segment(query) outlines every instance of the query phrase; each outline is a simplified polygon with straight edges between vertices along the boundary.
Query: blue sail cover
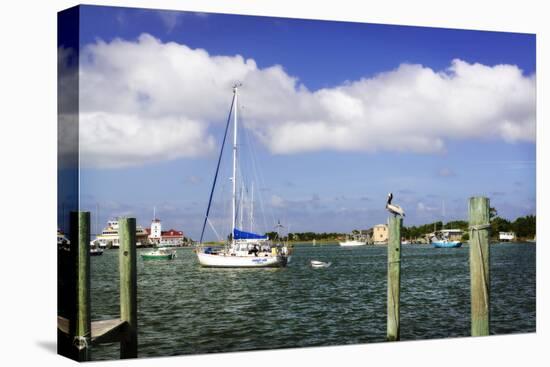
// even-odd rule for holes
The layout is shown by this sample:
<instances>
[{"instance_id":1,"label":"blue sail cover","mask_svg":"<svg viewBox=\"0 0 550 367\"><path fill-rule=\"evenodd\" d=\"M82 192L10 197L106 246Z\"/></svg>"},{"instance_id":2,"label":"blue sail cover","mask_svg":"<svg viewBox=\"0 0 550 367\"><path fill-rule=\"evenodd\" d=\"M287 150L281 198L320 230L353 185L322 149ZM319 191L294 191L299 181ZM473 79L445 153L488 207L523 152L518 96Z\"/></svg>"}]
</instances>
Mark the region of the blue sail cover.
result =
<instances>
[{"instance_id":1,"label":"blue sail cover","mask_svg":"<svg viewBox=\"0 0 550 367\"><path fill-rule=\"evenodd\" d=\"M257 234L254 233L241 231L235 228L233 231L233 237L235 240L244 239L251 239L266 240L269 238L266 236L264 236Z\"/></svg>"}]
</instances>

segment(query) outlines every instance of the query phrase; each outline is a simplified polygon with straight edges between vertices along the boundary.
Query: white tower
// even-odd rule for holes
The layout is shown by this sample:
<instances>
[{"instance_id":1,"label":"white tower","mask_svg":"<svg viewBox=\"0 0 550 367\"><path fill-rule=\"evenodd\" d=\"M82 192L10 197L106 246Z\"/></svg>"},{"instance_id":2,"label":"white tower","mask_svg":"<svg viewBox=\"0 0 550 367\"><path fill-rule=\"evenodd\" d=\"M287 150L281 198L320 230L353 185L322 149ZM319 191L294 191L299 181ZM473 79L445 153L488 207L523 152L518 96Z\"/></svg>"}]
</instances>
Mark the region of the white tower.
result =
<instances>
[{"instance_id":1,"label":"white tower","mask_svg":"<svg viewBox=\"0 0 550 367\"><path fill-rule=\"evenodd\" d=\"M155 219L152 221L151 228L151 233L150 237L153 239L160 239L161 235L161 223L159 219Z\"/></svg>"}]
</instances>

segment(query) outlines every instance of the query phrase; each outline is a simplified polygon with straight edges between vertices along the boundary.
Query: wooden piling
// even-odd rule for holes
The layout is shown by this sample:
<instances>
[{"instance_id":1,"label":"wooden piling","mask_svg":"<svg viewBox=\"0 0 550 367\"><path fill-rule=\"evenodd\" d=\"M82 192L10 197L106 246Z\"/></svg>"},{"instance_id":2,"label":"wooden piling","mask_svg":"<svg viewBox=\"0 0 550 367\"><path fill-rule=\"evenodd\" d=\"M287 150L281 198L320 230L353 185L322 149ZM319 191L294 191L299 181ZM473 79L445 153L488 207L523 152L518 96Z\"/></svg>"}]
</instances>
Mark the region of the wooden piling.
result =
<instances>
[{"instance_id":1,"label":"wooden piling","mask_svg":"<svg viewBox=\"0 0 550 367\"><path fill-rule=\"evenodd\" d=\"M72 238L70 250L73 254L75 273L76 280L74 284L76 288L76 303L73 316L72 341L73 355L76 360L81 361L89 361L91 357L90 353L91 343L91 319L90 296L90 255L89 251L90 237L90 212L71 212L71 228Z\"/></svg>"},{"instance_id":2,"label":"wooden piling","mask_svg":"<svg viewBox=\"0 0 550 367\"><path fill-rule=\"evenodd\" d=\"M137 358L137 276L136 253L136 218L124 218L119 221L119 236L120 240L119 259L120 285L120 317L122 321L126 322L126 331L121 335L120 350L120 355L121 359L132 358Z\"/></svg>"},{"instance_id":3,"label":"wooden piling","mask_svg":"<svg viewBox=\"0 0 550 367\"><path fill-rule=\"evenodd\" d=\"M490 208L489 203L489 199L485 197L472 197L469 201L470 250L469 254L470 260L471 305L471 336L482 336L489 335L490 310L490 300L489 241L490 220L489 212Z\"/></svg>"},{"instance_id":4,"label":"wooden piling","mask_svg":"<svg viewBox=\"0 0 550 367\"><path fill-rule=\"evenodd\" d=\"M397 216L390 216L389 221L388 258L387 279L387 341L398 341L400 338L400 271L401 249L401 230L403 219Z\"/></svg>"}]
</instances>

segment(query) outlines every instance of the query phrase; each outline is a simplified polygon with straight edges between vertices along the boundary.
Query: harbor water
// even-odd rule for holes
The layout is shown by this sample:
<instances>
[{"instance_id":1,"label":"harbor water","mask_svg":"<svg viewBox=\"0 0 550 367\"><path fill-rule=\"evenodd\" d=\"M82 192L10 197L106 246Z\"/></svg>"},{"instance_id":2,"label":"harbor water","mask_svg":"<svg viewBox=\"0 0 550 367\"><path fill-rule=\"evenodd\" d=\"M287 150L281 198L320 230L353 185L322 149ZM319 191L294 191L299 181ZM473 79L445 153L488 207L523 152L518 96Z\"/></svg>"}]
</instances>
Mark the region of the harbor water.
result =
<instances>
[{"instance_id":1,"label":"harbor water","mask_svg":"<svg viewBox=\"0 0 550 367\"><path fill-rule=\"evenodd\" d=\"M386 335L386 246L371 246L347 248L330 245L296 245L289 267L280 269L201 269L191 248L178 248L176 259L171 261L143 261L138 250L138 357L145 357L297 347L339 345L362 343L384 342ZM470 336L470 309L468 245L454 249L437 249L424 245L402 245L401 270L401 340L412 340ZM500 334L534 332L536 324L536 244L491 244L491 311L490 334ZM92 280L92 320L117 318L119 314L118 250L106 250L103 255L91 258ZM93 346L92 360L119 359L119 343ZM329 268L313 269L309 266L310 260L333 262Z\"/></svg>"}]
</instances>

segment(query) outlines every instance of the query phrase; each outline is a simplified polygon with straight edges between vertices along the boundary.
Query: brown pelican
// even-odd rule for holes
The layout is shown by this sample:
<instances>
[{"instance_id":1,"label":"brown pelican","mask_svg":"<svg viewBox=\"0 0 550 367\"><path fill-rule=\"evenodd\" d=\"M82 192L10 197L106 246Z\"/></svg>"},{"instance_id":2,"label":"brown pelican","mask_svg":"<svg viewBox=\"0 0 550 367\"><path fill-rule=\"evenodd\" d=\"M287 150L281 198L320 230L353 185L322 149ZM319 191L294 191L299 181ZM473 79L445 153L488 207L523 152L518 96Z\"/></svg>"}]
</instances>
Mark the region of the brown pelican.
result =
<instances>
[{"instance_id":1,"label":"brown pelican","mask_svg":"<svg viewBox=\"0 0 550 367\"><path fill-rule=\"evenodd\" d=\"M391 203L391 202L393 198L393 194L391 193L389 193L386 205L386 209L391 213L395 215L399 215L403 217L405 216L404 210L398 205L392 204Z\"/></svg>"}]
</instances>

